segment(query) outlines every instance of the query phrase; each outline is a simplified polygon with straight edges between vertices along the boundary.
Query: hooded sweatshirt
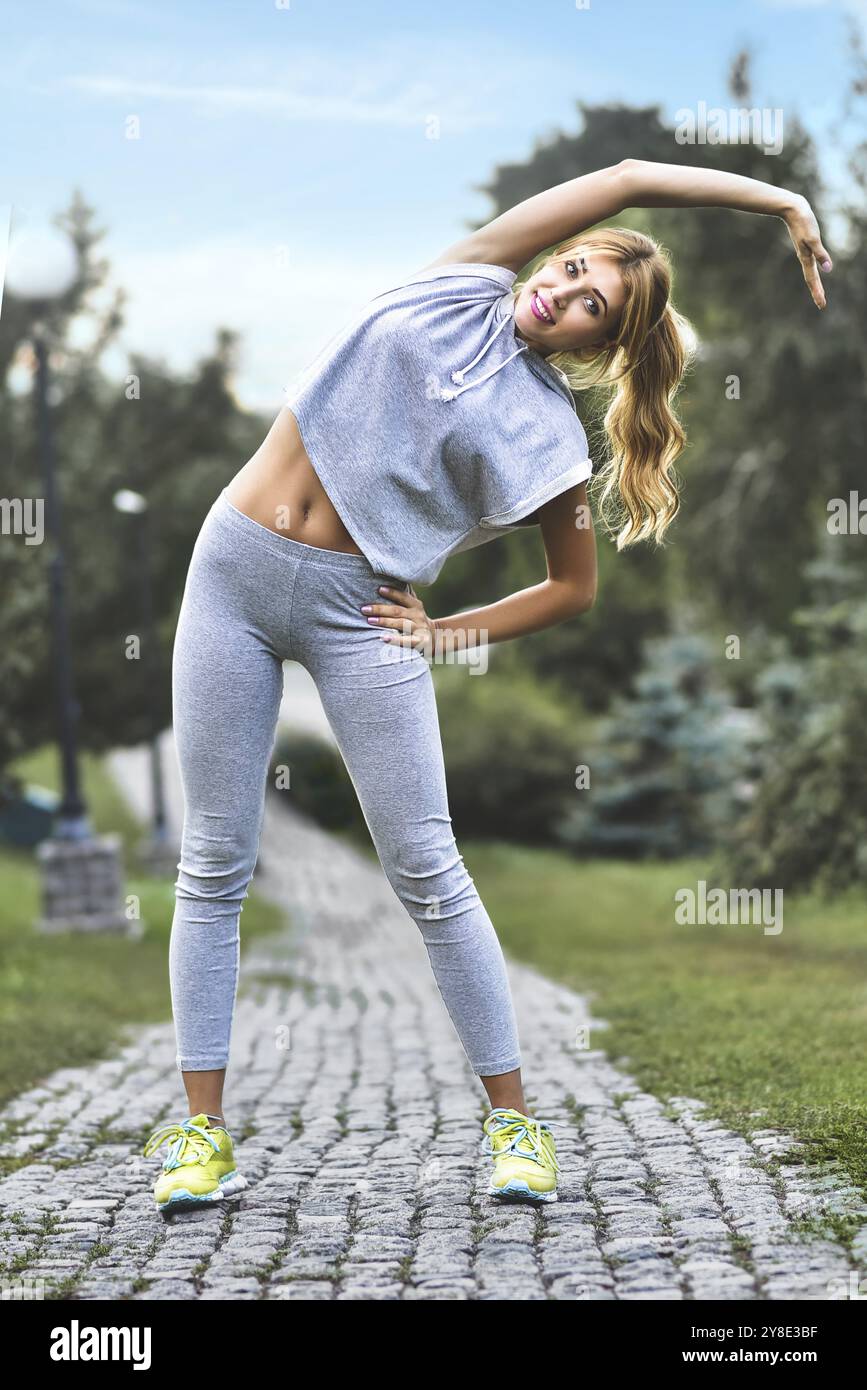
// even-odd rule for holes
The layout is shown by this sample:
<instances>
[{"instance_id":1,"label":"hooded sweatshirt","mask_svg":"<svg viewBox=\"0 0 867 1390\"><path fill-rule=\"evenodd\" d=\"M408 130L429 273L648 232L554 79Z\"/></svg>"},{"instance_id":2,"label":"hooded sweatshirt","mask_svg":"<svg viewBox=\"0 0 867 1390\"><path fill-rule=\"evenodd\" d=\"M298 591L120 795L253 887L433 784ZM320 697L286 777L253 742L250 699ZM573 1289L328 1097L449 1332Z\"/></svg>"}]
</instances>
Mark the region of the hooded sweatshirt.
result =
<instances>
[{"instance_id":1,"label":"hooded sweatshirt","mask_svg":"<svg viewBox=\"0 0 867 1390\"><path fill-rule=\"evenodd\" d=\"M412 583L432 583L448 556L509 533L541 505L592 475L587 443L566 378L517 335L514 322L514 271L488 263L454 263L426 269L368 301L326 345L287 390L286 404L295 417L311 464L349 534L378 573Z\"/></svg>"}]
</instances>

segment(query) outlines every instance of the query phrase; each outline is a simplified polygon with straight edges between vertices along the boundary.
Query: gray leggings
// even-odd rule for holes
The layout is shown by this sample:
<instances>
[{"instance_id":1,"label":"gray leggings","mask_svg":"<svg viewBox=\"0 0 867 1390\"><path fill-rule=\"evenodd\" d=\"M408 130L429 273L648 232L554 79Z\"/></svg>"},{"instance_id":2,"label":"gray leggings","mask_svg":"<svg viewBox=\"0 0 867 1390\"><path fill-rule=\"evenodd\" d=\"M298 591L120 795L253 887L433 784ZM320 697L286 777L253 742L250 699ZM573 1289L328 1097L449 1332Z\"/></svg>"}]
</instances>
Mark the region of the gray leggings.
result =
<instances>
[{"instance_id":1,"label":"gray leggings","mask_svg":"<svg viewBox=\"0 0 867 1390\"><path fill-rule=\"evenodd\" d=\"M282 661L296 660L312 674L387 878L422 933L438 986L474 1073L481 1076L505 1073L521 1066L516 1021L502 952L494 929L456 845L451 825L433 682L424 654L385 642L360 611L361 604L385 601L376 591L382 582L409 589L400 578L376 574L364 556L313 547L270 531L235 508L221 492L206 517L193 549L175 638L172 677L174 730L186 803L169 961L179 1071L220 1070L227 1065L239 963L239 921L258 853L267 778L283 687Z\"/></svg>"}]
</instances>

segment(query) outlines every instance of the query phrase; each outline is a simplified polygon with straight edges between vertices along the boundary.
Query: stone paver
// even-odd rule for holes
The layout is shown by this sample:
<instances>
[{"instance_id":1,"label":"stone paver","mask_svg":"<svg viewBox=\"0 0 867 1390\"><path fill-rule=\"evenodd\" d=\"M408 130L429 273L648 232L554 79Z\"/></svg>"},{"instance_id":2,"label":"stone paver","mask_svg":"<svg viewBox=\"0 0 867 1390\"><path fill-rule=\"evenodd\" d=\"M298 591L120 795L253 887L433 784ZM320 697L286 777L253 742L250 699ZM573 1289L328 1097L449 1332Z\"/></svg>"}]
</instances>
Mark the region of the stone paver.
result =
<instances>
[{"instance_id":1,"label":"stone paver","mask_svg":"<svg viewBox=\"0 0 867 1390\"><path fill-rule=\"evenodd\" d=\"M834 1239L803 1222L832 1213L867 1213L845 1174L821 1175L791 1160L796 1146L786 1136L764 1130L749 1140L708 1118L701 1103L686 1097L655 1099L605 1057L585 998L510 961L529 1100L535 1111L554 1123L562 1172L559 1203L538 1210L522 1205L502 1206L485 1195L490 1160L478 1152L487 1100L471 1070L440 998L420 935L373 860L317 828L270 793L254 889L288 909L286 929L244 950L225 1103L239 1163L252 1185L221 1208L161 1219L150 1194L162 1157L142 1158L142 1141L155 1125L185 1114L171 1024L136 1029L118 1057L90 1066L61 1069L0 1111L0 1158L19 1160L0 1181L2 1290L32 1287L48 1296L76 1299L481 1300L831 1299L864 1274L867 1239L856 1241L854 1260ZM112 766L140 810L148 786L144 759L137 751L114 754ZM175 829L181 812L176 767L167 735L166 772ZM596 1047L576 1046L582 1028Z\"/></svg>"}]
</instances>

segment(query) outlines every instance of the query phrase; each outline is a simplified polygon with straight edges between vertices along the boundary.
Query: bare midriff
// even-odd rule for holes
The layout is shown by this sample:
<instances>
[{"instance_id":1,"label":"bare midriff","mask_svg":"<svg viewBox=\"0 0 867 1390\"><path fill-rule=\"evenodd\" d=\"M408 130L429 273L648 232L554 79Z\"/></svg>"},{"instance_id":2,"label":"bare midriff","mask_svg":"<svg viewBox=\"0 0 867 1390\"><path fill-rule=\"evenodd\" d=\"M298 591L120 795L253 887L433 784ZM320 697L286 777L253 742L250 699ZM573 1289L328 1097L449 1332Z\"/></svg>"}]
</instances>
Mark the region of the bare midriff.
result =
<instances>
[{"instance_id":1,"label":"bare midriff","mask_svg":"<svg viewBox=\"0 0 867 1390\"><path fill-rule=\"evenodd\" d=\"M343 524L314 470L304 446L296 419L288 407L283 407L258 450L239 471L224 491L229 502L256 522L276 533L315 547L357 554L363 554Z\"/></svg>"}]
</instances>

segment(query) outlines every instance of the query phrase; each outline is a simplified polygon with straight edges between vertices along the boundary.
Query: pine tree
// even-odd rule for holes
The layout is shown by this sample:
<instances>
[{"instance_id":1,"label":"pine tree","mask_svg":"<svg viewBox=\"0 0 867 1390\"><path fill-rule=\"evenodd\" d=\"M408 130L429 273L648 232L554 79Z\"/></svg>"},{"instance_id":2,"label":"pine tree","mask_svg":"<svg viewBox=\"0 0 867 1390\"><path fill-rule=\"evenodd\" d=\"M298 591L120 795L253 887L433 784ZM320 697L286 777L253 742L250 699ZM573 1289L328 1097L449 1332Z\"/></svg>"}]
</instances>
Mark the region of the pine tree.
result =
<instances>
[{"instance_id":1,"label":"pine tree","mask_svg":"<svg viewBox=\"0 0 867 1390\"><path fill-rule=\"evenodd\" d=\"M560 828L560 838L581 853L616 854L631 857L670 857L709 850L739 795L753 727L749 712L735 709L711 682L712 652L709 642L696 634L682 634L650 642L646 649L646 661L635 682L635 695L616 702L611 716L600 724L598 748L589 765L590 786L575 792L580 799Z\"/></svg>"}]
</instances>

